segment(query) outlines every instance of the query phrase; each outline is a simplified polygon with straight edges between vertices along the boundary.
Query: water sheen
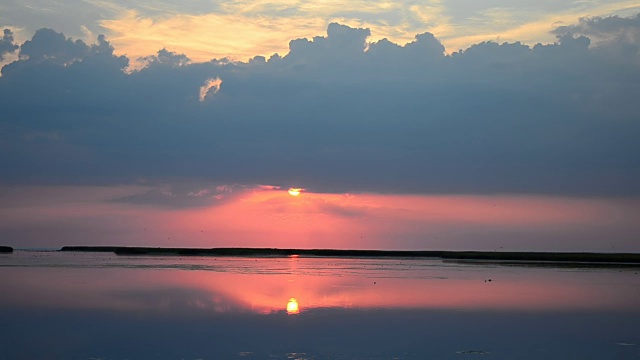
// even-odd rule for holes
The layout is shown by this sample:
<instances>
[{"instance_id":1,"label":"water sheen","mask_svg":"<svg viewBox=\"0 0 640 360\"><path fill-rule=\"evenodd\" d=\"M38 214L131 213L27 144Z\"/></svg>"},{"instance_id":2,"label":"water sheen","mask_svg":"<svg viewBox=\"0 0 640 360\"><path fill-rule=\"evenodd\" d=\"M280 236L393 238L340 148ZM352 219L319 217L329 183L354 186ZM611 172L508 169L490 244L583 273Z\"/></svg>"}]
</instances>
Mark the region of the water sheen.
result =
<instances>
[{"instance_id":1,"label":"water sheen","mask_svg":"<svg viewBox=\"0 0 640 360\"><path fill-rule=\"evenodd\" d=\"M514 359L640 359L640 276L637 269L603 269L510 266L449 262L433 259L326 258L126 257L105 253L70 253L35 251L18 251L0 257L0 359L26 358L71 359Z\"/></svg>"}]
</instances>

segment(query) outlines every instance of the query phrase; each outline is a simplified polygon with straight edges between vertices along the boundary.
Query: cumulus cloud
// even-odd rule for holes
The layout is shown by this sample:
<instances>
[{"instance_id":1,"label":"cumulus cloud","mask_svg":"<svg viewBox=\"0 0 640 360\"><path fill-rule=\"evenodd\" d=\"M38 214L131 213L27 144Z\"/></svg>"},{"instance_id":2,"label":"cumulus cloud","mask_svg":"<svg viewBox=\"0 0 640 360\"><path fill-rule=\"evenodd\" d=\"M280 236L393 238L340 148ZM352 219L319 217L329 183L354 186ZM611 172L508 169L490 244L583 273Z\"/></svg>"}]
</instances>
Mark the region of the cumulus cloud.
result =
<instances>
[{"instance_id":1,"label":"cumulus cloud","mask_svg":"<svg viewBox=\"0 0 640 360\"><path fill-rule=\"evenodd\" d=\"M639 195L640 178L638 104L635 94L640 93L640 70L637 52L609 50L629 48L633 32L640 29L636 18L592 18L558 29L555 44L530 46L519 43L483 42L448 56L441 42L431 33L418 34L413 42L401 46L388 40L370 41L371 30L330 23L325 36L292 40L287 54L253 58L249 63L217 59L204 63L191 63L186 56L164 49L147 59L147 67L127 73L128 59L115 55L109 42L101 36L96 44L87 44L43 28L20 47L20 60L3 67L0 82L0 106L6 114L0 121L5 134L0 140L0 166L8 170L0 175L2 182L121 182L139 178L204 178L219 184L271 184L329 192L362 191L443 193L488 193L501 192ZM219 196L215 188L202 187L184 190L184 198L195 202L209 196L187 196L206 189ZM586 24L610 35L605 43ZM34 133L52 133L57 137L25 137Z\"/></svg>"},{"instance_id":2,"label":"cumulus cloud","mask_svg":"<svg viewBox=\"0 0 640 360\"><path fill-rule=\"evenodd\" d=\"M559 27L553 32L559 36L579 36L592 38L595 49L601 56L606 56L609 61L622 62L630 62L640 65L640 13L634 17L627 18L616 16L583 18L576 24Z\"/></svg>"},{"instance_id":3,"label":"cumulus cloud","mask_svg":"<svg viewBox=\"0 0 640 360\"><path fill-rule=\"evenodd\" d=\"M3 29L3 36L0 40L0 61L4 60L6 55L12 53L20 47L14 43L14 39L13 34L9 29Z\"/></svg>"},{"instance_id":4,"label":"cumulus cloud","mask_svg":"<svg viewBox=\"0 0 640 360\"><path fill-rule=\"evenodd\" d=\"M62 34L50 29L44 28L36 31L32 38L21 45L19 54L20 58L34 62L45 62L60 65L68 65L74 62L97 55L103 54L109 56L113 56L113 47L106 41L104 36L98 36L98 44L88 45L80 40L74 40L67 38Z\"/></svg>"},{"instance_id":5,"label":"cumulus cloud","mask_svg":"<svg viewBox=\"0 0 640 360\"><path fill-rule=\"evenodd\" d=\"M160 64L168 66L183 66L188 65L191 61L186 55L167 50L168 49L164 48L159 50L156 55L143 57L137 60L142 63L143 67L152 65L153 64Z\"/></svg>"}]
</instances>

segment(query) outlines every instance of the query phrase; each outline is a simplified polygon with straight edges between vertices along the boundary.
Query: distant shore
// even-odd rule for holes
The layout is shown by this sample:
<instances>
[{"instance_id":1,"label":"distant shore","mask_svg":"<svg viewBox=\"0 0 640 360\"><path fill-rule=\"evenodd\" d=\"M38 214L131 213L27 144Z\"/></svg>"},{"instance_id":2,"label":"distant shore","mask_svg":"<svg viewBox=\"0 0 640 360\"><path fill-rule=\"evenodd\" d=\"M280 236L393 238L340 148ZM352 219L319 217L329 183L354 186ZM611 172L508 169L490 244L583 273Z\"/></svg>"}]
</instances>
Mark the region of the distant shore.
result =
<instances>
[{"instance_id":1,"label":"distant shore","mask_svg":"<svg viewBox=\"0 0 640 360\"><path fill-rule=\"evenodd\" d=\"M120 255L137 256L208 256L253 257L284 257L293 255L315 257L356 257L379 258L397 257L404 258L436 258L446 260L484 261L544 262L563 263L626 264L640 264L640 253L601 253L579 252L509 252L487 251L432 251L356 250L324 249L289 249L267 248L177 248L141 247L95 246L64 246L59 251L72 252L108 252Z\"/></svg>"},{"instance_id":2,"label":"distant shore","mask_svg":"<svg viewBox=\"0 0 640 360\"><path fill-rule=\"evenodd\" d=\"M13 248L8 246L0 246L0 253L11 253L13 252Z\"/></svg>"}]
</instances>

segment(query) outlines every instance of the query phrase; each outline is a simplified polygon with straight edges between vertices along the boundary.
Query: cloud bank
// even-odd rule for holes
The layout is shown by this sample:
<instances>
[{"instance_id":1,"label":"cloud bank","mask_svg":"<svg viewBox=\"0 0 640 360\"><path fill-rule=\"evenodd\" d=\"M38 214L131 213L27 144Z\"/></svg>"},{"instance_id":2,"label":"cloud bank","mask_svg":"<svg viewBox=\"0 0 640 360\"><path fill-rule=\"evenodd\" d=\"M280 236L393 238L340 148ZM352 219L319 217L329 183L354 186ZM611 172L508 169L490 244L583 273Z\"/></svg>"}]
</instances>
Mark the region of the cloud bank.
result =
<instances>
[{"instance_id":1,"label":"cloud bank","mask_svg":"<svg viewBox=\"0 0 640 360\"><path fill-rule=\"evenodd\" d=\"M198 178L217 183L276 184L285 187L301 185L318 192L371 191L406 193L491 193L502 192L594 195L639 195L640 171L639 113L640 73L640 25L637 17L584 18L577 24L556 28L556 44L529 46L518 43L483 42L447 56L441 42L430 33L418 34L413 42L401 46L387 40L369 42L370 30L330 23L326 36L292 40L287 55L258 56L245 63L216 58L206 63L193 63L185 56L163 48L155 56L145 58L146 68L128 73L129 58L114 55L114 48L102 35L94 45L71 39L51 29L41 29L18 49L19 59L3 67L0 79L0 153L0 182L84 184L133 182L141 179ZM3 54L17 49L7 30L0 46Z\"/></svg>"}]
</instances>

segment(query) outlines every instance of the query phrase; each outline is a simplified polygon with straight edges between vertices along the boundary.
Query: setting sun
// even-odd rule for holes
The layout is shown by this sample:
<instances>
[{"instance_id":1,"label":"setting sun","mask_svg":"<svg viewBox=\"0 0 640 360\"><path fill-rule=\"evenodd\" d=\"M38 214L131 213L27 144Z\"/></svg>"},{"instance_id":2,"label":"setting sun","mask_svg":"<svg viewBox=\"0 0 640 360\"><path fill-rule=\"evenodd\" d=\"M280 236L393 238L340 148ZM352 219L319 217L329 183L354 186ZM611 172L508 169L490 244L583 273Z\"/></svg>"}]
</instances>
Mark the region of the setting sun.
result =
<instances>
[{"instance_id":1,"label":"setting sun","mask_svg":"<svg viewBox=\"0 0 640 360\"><path fill-rule=\"evenodd\" d=\"M303 189L301 188L290 188L288 191L289 194L293 196L299 196Z\"/></svg>"},{"instance_id":2,"label":"setting sun","mask_svg":"<svg viewBox=\"0 0 640 360\"><path fill-rule=\"evenodd\" d=\"M299 308L297 300L294 298L290 298L288 303L287 304L286 309L288 314L298 314L299 312Z\"/></svg>"}]
</instances>

